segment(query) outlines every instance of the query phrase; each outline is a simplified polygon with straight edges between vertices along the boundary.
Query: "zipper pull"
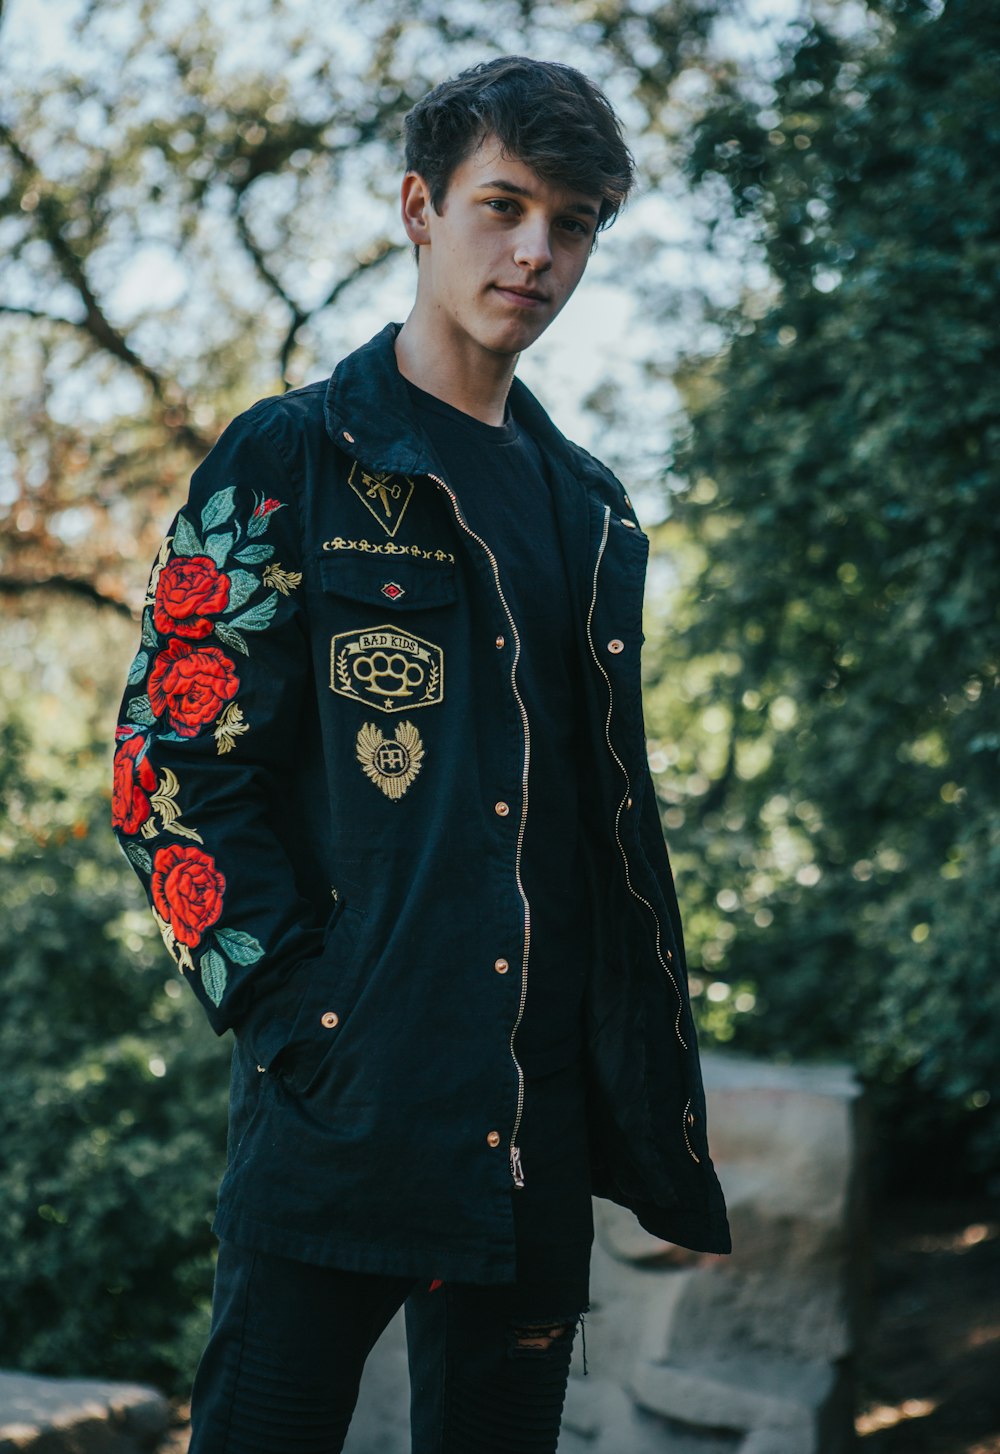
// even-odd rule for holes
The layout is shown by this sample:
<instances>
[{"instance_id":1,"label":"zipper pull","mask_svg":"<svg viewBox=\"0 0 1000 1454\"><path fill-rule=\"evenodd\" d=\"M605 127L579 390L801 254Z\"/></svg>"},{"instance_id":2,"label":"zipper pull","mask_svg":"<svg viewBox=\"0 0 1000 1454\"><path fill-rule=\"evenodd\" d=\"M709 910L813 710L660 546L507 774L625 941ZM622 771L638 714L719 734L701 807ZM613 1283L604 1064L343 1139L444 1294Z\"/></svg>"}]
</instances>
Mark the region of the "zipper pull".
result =
<instances>
[{"instance_id":1,"label":"zipper pull","mask_svg":"<svg viewBox=\"0 0 1000 1454\"><path fill-rule=\"evenodd\" d=\"M519 1147L513 1146L510 1152L510 1158L511 1174L516 1188L523 1188L525 1184L521 1162L521 1155Z\"/></svg>"}]
</instances>

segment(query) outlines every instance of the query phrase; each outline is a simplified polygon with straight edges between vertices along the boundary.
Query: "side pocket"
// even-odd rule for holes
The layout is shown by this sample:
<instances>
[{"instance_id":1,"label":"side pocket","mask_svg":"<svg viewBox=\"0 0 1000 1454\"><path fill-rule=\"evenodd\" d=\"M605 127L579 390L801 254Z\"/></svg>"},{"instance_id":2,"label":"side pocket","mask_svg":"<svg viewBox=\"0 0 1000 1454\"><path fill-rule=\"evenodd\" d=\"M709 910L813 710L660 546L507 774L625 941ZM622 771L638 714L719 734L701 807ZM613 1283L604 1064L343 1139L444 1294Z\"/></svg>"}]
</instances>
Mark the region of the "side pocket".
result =
<instances>
[{"instance_id":1,"label":"side pocket","mask_svg":"<svg viewBox=\"0 0 1000 1454\"><path fill-rule=\"evenodd\" d=\"M354 1005L360 986L363 970L359 951L361 926L366 919L363 912L345 903L326 944L323 956L314 965L286 1041L270 1065L268 1073L297 1093L304 1094L327 1055L333 1050Z\"/></svg>"}]
</instances>

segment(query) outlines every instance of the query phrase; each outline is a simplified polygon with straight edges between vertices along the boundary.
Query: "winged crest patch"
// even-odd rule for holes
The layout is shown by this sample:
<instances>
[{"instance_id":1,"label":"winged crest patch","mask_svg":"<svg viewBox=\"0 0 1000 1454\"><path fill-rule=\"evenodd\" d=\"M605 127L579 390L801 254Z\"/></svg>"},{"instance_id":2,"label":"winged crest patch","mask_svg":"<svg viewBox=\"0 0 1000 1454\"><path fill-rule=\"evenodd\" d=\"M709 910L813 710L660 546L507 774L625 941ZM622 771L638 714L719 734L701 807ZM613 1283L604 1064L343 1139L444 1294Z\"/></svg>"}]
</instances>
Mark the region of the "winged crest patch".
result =
<instances>
[{"instance_id":1,"label":"winged crest patch","mask_svg":"<svg viewBox=\"0 0 1000 1454\"><path fill-rule=\"evenodd\" d=\"M411 785L421 768L424 752L424 747L418 730L409 720L396 724L394 738L386 738L378 724L366 722L357 733L356 755L366 775L390 800L399 800Z\"/></svg>"}]
</instances>

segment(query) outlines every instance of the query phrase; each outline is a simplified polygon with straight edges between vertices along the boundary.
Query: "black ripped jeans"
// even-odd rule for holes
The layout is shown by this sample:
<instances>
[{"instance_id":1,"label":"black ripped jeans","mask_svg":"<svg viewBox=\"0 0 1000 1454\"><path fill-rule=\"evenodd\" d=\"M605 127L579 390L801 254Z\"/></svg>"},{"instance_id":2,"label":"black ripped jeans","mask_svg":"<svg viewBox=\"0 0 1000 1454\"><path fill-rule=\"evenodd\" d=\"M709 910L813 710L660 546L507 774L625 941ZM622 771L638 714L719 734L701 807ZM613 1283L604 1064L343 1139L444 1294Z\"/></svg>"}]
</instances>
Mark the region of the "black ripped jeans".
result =
<instances>
[{"instance_id":1,"label":"black ripped jeans","mask_svg":"<svg viewBox=\"0 0 1000 1454\"><path fill-rule=\"evenodd\" d=\"M217 1269L211 1336L197 1373L192 1400L192 1454L339 1454L347 1436L367 1355L400 1306L404 1306L409 1364L412 1454L555 1454L576 1329L589 1305L589 1270L593 1231L581 1070L575 1065L527 1083L520 1139L526 1186L512 1190L519 1274L513 1284L490 1286L443 1282L430 1291L430 1277L383 1276L314 1266L222 1243Z\"/></svg>"}]
</instances>

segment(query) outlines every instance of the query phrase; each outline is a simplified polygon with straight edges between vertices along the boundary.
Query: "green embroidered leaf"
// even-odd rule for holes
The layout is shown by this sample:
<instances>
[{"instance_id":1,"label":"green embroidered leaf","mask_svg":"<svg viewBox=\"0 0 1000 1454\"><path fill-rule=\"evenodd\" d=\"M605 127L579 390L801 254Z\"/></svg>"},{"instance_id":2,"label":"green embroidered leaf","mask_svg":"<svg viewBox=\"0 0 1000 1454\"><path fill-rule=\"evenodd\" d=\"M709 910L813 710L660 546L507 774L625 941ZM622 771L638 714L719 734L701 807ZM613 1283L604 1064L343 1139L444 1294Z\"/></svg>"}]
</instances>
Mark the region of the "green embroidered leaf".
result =
<instances>
[{"instance_id":1,"label":"green embroidered leaf","mask_svg":"<svg viewBox=\"0 0 1000 1454\"><path fill-rule=\"evenodd\" d=\"M242 570L229 571L230 587L227 612L235 610L243 606L260 584L259 579L254 573Z\"/></svg>"},{"instance_id":2,"label":"green embroidered leaf","mask_svg":"<svg viewBox=\"0 0 1000 1454\"><path fill-rule=\"evenodd\" d=\"M155 724L156 717L151 707L148 695L144 694L131 699L126 710L126 717L130 720L142 725L150 726Z\"/></svg>"},{"instance_id":3,"label":"green embroidered leaf","mask_svg":"<svg viewBox=\"0 0 1000 1454\"><path fill-rule=\"evenodd\" d=\"M172 543L174 554L182 556L190 556L203 554L203 548L197 533L184 516L179 515Z\"/></svg>"},{"instance_id":4,"label":"green embroidered leaf","mask_svg":"<svg viewBox=\"0 0 1000 1454\"><path fill-rule=\"evenodd\" d=\"M245 655L250 655L243 637L224 622L217 622L214 629L218 639L231 648L240 652Z\"/></svg>"},{"instance_id":5,"label":"green embroidered leaf","mask_svg":"<svg viewBox=\"0 0 1000 1454\"><path fill-rule=\"evenodd\" d=\"M227 532L210 535L205 542L205 554L209 556L217 567L221 568L225 561L234 540L234 534Z\"/></svg>"},{"instance_id":6,"label":"green embroidered leaf","mask_svg":"<svg viewBox=\"0 0 1000 1454\"><path fill-rule=\"evenodd\" d=\"M148 874L152 874L152 858L146 849L137 843L128 842L121 846L127 859L136 867Z\"/></svg>"},{"instance_id":7,"label":"green embroidered leaf","mask_svg":"<svg viewBox=\"0 0 1000 1454\"><path fill-rule=\"evenodd\" d=\"M227 980L227 969L224 959L215 949L209 949L202 957L200 961L201 978L206 991L213 1004L218 1006L225 991Z\"/></svg>"},{"instance_id":8,"label":"green embroidered leaf","mask_svg":"<svg viewBox=\"0 0 1000 1454\"><path fill-rule=\"evenodd\" d=\"M141 644L147 647L157 646L158 640L150 612L146 610L142 617Z\"/></svg>"},{"instance_id":9,"label":"green embroidered leaf","mask_svg":"<svg viewBox=\"0 0 1000 1454\"><path fill-rule=\"evenodd\" d=\"M249 933L228 929L216 930L216 939L223 951L232 962L239 964L251 964L256 962L263 956L263 949L259 942Z\"/></svg>"},{"instance_id":10,"label":"green embroidered leaf","mask_svg":"<svg viewBox=\"0 0 1000 1454\"><path fill-rule=\"evenodd\" d=\"M144 651L140 651L133 660L128 673L127 680L127 685L135 685L142 679L146 672L148 665L148 653Z\"/></svg>"},{"instance_id":11,"label":"green embroidered leaf","mask_svg":"<svg viewBox=\"0 0 1000 1454\"><path fill-rule=\"evenodd\" d=\"M245 564L254 564L261 563L271 558L274 553L274 548L271 544L259 543L246 545L236 553L234 558Z\"/></svg>"},{"instance_id":12,"label":"green embroidered leaf","mask_svg":"<svg viewBox=\"0 0 1000 1454\"><path fill-rule=\"evenodd\" d=\"M233 515L235 487L228 487L213 494L203 508L201 516L202 529L205 533L228 520Z\"/></svg>"},{"instance_id":13,"label":"green embroidered leaf","mask_svg":"<svg viewBox=\"0 0 1000 1454\"><path fill-rule=\"evenodd\" d=\"M233 619L228 625L252 631L263 630L269 625L277 607L278 599L277 591L272 593L251 608Z\"/></svg>"}]
</instances>

